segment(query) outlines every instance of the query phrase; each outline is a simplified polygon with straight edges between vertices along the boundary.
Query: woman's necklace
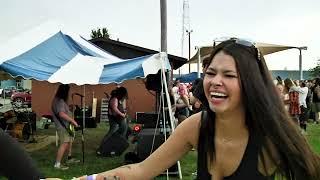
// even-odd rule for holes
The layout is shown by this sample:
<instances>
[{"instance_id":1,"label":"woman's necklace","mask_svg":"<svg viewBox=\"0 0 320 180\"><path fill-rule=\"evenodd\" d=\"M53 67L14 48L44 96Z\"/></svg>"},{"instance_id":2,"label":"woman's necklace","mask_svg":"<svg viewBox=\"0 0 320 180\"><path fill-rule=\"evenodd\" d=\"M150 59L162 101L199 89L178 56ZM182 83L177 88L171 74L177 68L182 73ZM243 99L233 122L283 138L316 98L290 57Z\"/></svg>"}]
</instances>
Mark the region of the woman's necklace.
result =
<instances>
[{"instance_id":1,"label":"woman's necklace","mask_svg":"<svg viewBox=\"0 0 320 180\"><path fill-rule=\"evenodd\" d=\"M228 144L232 142L234 140L231 138L226 138L222 137L221 140L222 143L224 144Z\"/></svg>"}]
</instances>

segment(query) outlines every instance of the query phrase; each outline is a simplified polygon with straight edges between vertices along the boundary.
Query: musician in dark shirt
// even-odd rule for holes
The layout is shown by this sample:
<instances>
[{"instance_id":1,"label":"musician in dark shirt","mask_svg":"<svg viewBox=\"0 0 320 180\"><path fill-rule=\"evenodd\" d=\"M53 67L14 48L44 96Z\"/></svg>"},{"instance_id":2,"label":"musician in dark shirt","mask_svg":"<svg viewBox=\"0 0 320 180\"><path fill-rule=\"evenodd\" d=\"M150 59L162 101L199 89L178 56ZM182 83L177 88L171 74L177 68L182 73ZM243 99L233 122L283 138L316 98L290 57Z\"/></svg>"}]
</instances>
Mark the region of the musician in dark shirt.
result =
<instances>
[{"instance_id":1,"label":"musician in dark shirt","mask_svg":"<svg viewBox=\"0 0 320 180\"><path fill-rule=\"evenodd\" d=\"M96 151L97 155L101 155L102 147L109 138L115 133L119 133L120 136L125 137L126 137L127 133L128 125L126 121L126 100L128 97L127 89L124 87L117 87L116 89L111 92L111 96L109 102L108 111L108 115L109 123L110 127L108 132L104 137L100 145Z\"/></svg>"}]
</instances>

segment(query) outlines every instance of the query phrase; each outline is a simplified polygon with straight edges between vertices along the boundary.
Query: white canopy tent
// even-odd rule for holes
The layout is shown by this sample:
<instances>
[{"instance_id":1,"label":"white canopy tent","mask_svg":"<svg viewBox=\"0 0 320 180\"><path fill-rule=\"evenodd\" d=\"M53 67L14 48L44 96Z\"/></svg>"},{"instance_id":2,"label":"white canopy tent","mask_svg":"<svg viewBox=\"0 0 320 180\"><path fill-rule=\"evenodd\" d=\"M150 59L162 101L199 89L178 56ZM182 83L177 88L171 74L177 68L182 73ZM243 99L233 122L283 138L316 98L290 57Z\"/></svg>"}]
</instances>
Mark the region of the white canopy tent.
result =
<instances>
[{"instance_id":1,"label":"white canopy tent","mask_svg":"<svg viewBox=\"0 0 320 180\"><path fill-rule=\"evenodd\" d=\"M126 80L140 78L144 78L149 74L156 74L160 69L162 72L162 80L166 81L164 71L171 69L167 55L165 52L129 59L121 59L107 52L92 44L81 36L71 33L67 33L61 30L57 24L49 22L41 25L23 33L11 39L7 42L0 45L0 75L1 79L19 78L32 79L53 83L74 84L83 86L83 90L85 95L85 85L89 84L93 85L98 84L121 83ZM84 136L82 127L82 133L83 163L84 161ZM85 127L85 111L83 111L83 127ZM166 96L169 97L167 86L165 87ZM170 106L169 107L170 118L172 117ZM170 119L171 125L174 128L172 119ZM83 103L83 110L86 105Z\"/></svg>"},{"instance_id":2,"label":"white canopy tent","mask_svg":"<svg viewBox=\"0 0 320 180\"><path fill-rule=\"evenodd\" d=\"M299 58L299 63L300 79L303 79L302 74L302 59L301 50L305 50L308 48L306 47L302 47L290 46L273 44L258 42L256 42L255 45L260 51L263 55L266 55L281 51L296 48L294 49L298 49L300 51ZM203 59L209 56L213 49L213 48L212 44L211 46L197 46L197 53L191 58L189 62L190 64L194 63L198 63L197 64L198 77L200 77L200 63L202 63Z\"/></svg>"}]
</instances>

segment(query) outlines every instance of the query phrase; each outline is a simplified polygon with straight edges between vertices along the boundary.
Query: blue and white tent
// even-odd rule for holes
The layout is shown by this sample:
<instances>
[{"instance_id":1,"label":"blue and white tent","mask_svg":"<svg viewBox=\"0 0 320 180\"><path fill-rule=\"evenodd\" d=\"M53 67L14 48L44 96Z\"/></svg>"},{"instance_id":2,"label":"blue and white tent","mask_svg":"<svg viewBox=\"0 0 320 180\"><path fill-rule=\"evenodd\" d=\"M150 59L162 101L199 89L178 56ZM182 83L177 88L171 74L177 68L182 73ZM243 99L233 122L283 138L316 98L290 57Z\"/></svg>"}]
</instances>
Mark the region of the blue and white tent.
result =
<instances>
[{"instance_id":1,"label":"blue and white tent","mask_svg":"<svg viewBox=\"0 0 320 180\"><path fill-rule=\"evenodd\" d=\"M12 39L7 43L0 46L0 69L8 73L14 77L22 77L25 79L33 79L55 83L60 82L66 84L73 83L78 85L89 84L97 84L120 83L128 79L133 79L139 77L144 77L149 74L155 74L160 68L171 69L167 57L161 53L132 59L121 59L97 47L78 35L63 32L54 24L48 23L24 33L19 36Z\"/></svg>"},{"instance_id":2,"label":"blue and white tent","mask_svg":"<svg viewBox=\"0 0 320 180\"><path fill-rule=\"evenodd\" d=\"M188 74L184 74L179 76L180 75L175 75L177 80L178 80L183 83L191 83L197 79L198 77L198 73L196 72L192 72ZM203 77L203 73L202 72L200 76Z\"/></svg>"}]
</instances>

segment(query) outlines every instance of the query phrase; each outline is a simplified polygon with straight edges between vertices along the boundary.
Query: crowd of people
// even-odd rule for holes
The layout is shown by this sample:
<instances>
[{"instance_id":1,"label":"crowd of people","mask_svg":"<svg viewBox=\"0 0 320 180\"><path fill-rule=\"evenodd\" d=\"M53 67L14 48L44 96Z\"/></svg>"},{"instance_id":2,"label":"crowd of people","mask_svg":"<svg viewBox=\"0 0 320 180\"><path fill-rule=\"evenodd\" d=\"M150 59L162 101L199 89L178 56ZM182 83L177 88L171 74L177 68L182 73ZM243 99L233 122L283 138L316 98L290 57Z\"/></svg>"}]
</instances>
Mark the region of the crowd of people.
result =
<instances>
[{"instance_id":1,"label":"crowd of people","mask_svg":"<svg viewBox=\"0 0 320 180\"><path fill-rule=\"evenodd\" d=\"M203 67L204 76L193 83L190 89L177 80L170 92L174 96L175 116L178 120L176 129L164 143L146 159L139 163L127 165L114 169L87 176L81 176L77 179L85 180L120 179L128 179L132 180L151 179L163 172L170 167L192 149L196 149L198 154L197 165L197 179L201 180L218 179L233 180L244 179L267 180L275 179L298 180L302 179L311 180L320 180L320 156L313 152L304 135L307 122L310 116L310 112L314 112L315 123L319 123L320 101L320 80L316 79L314 83L293 81L287 78L283 81L279 77L276 83L272 80L264 59L262 55L252 42L234 38L222 42L215 46L210 56L204 60ZM68 85L60 85L52 105L54 115L61 144L58 149L55 168L62 169L61 158L67 151L71 157L71 150L73 137L69 134L66 127L70 124L79 125L68 115L69 111L66 101L69 90ZM106 140L114 133L118 133L125 137L127 125L125 120L126 114L126 101L128 94L125 88L118 87L111 94L109 111L109 119L110 127L109 131L102 141ZM34 171L38 180L41 175L38 171ZM63 93L59 91L60 88L65 88Z\"/></svg>"},{"instance_id":2,"label":"crowd of people","mask_svg":"<svg viewBox=\"0 0 320 180\"><path fill-rule=\"evenodd\" d=\"M275 82L278 90L279 95L284 104L285 108L291 116L293 121L298 125L299 125L303 134L307 134L307 123L310 119L312 123L319 124L320 120L320 115L319 117L320 110L319 106L320 96L320 87L319 85L320 81L319 77L313 80L293 80L289 78L283 80L279 76Z\"/></svg>"}]
</instances>

